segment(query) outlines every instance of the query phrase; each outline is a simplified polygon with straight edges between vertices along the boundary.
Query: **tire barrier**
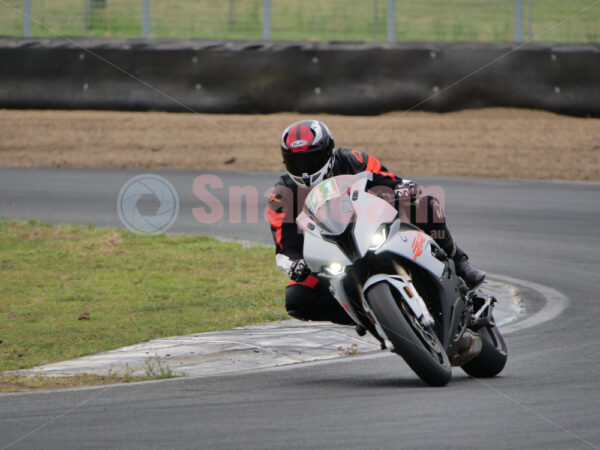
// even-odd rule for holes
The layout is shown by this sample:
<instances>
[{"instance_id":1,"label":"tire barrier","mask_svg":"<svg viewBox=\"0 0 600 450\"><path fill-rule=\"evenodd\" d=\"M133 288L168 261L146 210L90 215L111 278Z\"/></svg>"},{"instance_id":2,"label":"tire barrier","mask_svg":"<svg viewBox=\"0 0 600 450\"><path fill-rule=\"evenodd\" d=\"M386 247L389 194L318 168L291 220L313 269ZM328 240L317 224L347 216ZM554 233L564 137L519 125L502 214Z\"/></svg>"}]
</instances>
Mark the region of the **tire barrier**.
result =
<instances>
[{"instance_id":1,"label":"tire barrier","mask_svg":"<svg viewBox=\"0 0 600 450\"><path fill-rule=\"evenodd\" d=\"M581 116L600 116L600 45L588 45L445 44L437 43L384 44L380 43L285 43L233 41L104 40L100 39L46 40L3 38L0 42L0 108L32 108L189 111L209 113L266 113L293 111L304 113L375 114L391 111L417 109L441 112L469 108L492 107L516 107L540 109Z\"/></svg>"}]
</instances>

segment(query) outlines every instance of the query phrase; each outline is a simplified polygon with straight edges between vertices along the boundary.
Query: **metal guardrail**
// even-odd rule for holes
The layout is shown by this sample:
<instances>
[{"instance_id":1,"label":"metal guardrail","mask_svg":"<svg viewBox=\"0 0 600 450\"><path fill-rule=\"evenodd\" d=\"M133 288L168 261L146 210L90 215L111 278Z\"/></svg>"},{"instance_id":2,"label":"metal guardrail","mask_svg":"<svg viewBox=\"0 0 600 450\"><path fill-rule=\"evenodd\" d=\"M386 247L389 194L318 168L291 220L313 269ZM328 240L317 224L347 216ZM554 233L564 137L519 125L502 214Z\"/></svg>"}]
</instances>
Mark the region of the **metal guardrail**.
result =
<instances>
[{"instance_id":1,"label":"metal guardrail","mask_svg":"<svg viewBox=\"0 0 600 450\"><path fill-rule=\"evenodd\" d=\"M0 0L0 35L32 37L69 36L172 38L355 41L369 41L522 42L526 40L557 42L600 42L600 1L586 0L457 0L450 2L442 0L171 0Z\"/></svg>"}]
</instances>

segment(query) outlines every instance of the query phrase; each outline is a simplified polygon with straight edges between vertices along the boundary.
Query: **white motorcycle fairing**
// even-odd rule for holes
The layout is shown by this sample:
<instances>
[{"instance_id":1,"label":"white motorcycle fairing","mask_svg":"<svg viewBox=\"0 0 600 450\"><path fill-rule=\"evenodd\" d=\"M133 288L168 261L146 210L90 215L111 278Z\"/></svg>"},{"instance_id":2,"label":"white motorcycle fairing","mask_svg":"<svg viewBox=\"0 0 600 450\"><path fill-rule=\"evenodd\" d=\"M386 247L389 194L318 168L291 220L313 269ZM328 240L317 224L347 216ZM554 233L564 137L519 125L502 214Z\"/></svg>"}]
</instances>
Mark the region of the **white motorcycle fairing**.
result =
<instances>
[{"instance_id":1,"label":"white motorcycle fairing","mask_svg":"<svg viewBox=\"0 0 600 450\"><path fill-rule=\"evenodd\" d=\"M421 379L432 386L443 386L451 379L451 361L473 376L494 376L503 369L507 356L506 347L501 335L494 325L491 313L492 301L484 302L479 313L474 313L473 293L465 295L464 284L456 275L454 264L432 238L416 227L399 219L397 210L385 198L395 203L395 196L380 190L377 196L365 190L373 174L363 172L355 176L341 175L323 181L314 187L307 196L302 213L297 218L298 228L304 232L303 257L313 273L330 281L330 292L359 327L356 331L368 331L395 353L402 357ZM467 327L480 333L481 338L478 352L459 345Z\"/></svg>"},{"instance_id":2,"label":"white motorcycle fairing","mask_svg":"<svg viewBox=\"0 0 600 450\"><path fill-rule=\"evenodd\" d=\"M339 176L324 181L311 190L306 200L304 210L296 220L304 235L303 256L311 271L329 279L331 292L347 313L358 324L365 325L365 312L369 313L379 334L389 343L385 331L378 327L376 318L365 300L365 293L376 283L385 282L397 293L396 297L404 302L423 326L429 326L435 322L426 302L415 287L408 272L376 273L359 283L359 292L348 293L348 276L358 261L389 257L409 262L429 273L431 277L439 282L442 289L451 295L454 284L447 281L448 265L453 269L453 264L443 260L444 253L431 237L412 225L399 221L396 208L386 201L366 191L367 182L372 178L372 173L365 172L352 176ZM442 321L444 326L450 327L464 311L464 302L460 294L456 294ZM334 210L329 203L339 202L340 215L347 223L332 222L331 217L322 215L318 217L320 210L325 209L330 213ZM458 338L448 331L447 336L440 336L445 348L451 351ZM374 237L378 233L384 235L376 247L372 244ZM351 248L342 249L342 241L355 243ZM333 273L327 269L333 266L344 269ZM336 227L336 235L329 231ZM467 325L461 324L462 330Z\"/></svg>"}]
</instances>

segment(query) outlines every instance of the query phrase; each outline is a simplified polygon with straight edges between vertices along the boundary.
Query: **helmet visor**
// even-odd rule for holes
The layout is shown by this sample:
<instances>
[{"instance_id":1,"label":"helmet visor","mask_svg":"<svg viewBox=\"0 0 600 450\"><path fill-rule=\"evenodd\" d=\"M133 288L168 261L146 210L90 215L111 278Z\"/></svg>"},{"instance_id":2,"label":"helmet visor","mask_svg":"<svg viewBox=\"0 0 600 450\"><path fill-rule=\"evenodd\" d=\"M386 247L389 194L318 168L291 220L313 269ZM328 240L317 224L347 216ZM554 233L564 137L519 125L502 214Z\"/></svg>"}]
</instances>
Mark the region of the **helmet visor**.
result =
<instances>
[{"instance_id":1,"label":"helmet visor","mask_svg":"<svg viewBox=\"0 0 600 450\"><path fill-rule=\"evenodd\" d=\"M317 151L314 152L308 151L292 153L284 153L283 158L287 171L292 175L300 177L304 174L308 174L309 176L319 171L327 163L331 156L331 152Z\"/></svg>"}]
</instances>

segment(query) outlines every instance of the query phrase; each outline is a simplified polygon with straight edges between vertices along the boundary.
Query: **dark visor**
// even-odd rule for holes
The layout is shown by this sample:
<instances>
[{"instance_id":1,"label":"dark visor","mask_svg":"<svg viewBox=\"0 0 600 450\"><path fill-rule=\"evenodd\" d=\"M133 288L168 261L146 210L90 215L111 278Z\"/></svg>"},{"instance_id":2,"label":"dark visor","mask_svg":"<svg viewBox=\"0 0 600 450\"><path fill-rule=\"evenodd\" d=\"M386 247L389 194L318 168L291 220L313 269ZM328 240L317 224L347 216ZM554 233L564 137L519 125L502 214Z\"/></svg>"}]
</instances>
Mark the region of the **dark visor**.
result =
<instances>
[{"instance_id":1,"label":"dark visor","mask_svg":"<svg viewBox=\"0 0 600 450\"><path fill-rule=\"evenodd\" d=\"M321 151L316 152L304 151L306 152L288 153L283 155L285 165L289 173L296 176L301 176L305 173L311 175L323 167L328 161L331 155L330 153Z\"/></svg>"}]
</instances>

